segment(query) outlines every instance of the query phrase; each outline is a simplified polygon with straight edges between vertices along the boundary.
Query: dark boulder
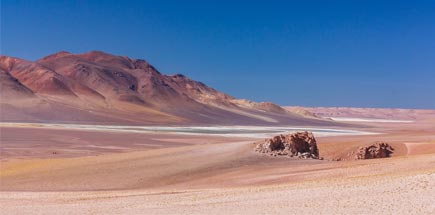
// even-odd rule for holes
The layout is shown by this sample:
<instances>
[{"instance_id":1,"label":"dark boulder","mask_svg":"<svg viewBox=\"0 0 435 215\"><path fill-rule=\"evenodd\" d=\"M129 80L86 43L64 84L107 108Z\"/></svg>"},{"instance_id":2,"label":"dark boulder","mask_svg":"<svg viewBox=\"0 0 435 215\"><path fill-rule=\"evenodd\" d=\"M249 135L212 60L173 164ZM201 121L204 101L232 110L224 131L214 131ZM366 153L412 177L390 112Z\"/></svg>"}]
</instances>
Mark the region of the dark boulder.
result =
<instances>
[{"instance_id":1,"label":"dark boulder","mask_svg":"<svg viewBox=\"0 0 435 215\"><path fill-rule=\"evenodd\" d=\"M360 147L356 154L355 159L370 159L383 158L390 157L394 150L390 145L384 142L377 142L373 144L368 146Z\"/></svg>"},{"instance_id":2,"label":"dark boulder","mask_svg":"<svg viewBox=\"0 0 435 215\"><path fill-rule=\"evenodd\" d=\"M314 135L310 132L304 131L306 132L299 132L291 134L285 135L279 135L269 139L265 139L265 141L260 143L255 147L255 151L262 153L267 153L274 156L280 155L291 156L291 157L296 156L302 158L312 158L319 159L319 153Z\"/></svg>"}]
</instances>

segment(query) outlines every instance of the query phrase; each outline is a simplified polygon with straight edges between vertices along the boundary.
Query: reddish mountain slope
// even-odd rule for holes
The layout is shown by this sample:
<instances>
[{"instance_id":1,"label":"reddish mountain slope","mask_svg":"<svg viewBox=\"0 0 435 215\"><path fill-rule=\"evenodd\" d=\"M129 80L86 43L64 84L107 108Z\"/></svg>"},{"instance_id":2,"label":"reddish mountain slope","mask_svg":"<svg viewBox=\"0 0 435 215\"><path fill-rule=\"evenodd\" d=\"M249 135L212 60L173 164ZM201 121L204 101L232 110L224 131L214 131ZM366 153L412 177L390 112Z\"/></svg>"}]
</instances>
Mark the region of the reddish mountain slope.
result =
<instances>
[{"instance_id":1,"label":"reddish mountain slope","mask_svg":"<svg viewBox=\"0 0 435 215\"><path fill-rule=\"evenodd\" d=\"M8 72L4 70L0 69L0 97L3 99L13 100L33 97L33 92L25 86L23 85Z\"/></svg>"},{"instance_id":2,"label":"reddish mountain slope","mask_svg":"<svg viewBox=\"0 0 435 215\"><path fill-rule=\"evenodd\" d=\"M97 51L82 54L74 54L66 52L61 52L50 55L34 62L6 56L0 56L1 98L1 121L39 121L83 123L154 124L235 124L242 125L259 124L326 125L332 122L313 118L309 119L286 110L277 105L270 103L258 103L245 100L239 100L179 74L175 75L163 75L145 61L116 56Z\"/></svg>"}]
</instances>

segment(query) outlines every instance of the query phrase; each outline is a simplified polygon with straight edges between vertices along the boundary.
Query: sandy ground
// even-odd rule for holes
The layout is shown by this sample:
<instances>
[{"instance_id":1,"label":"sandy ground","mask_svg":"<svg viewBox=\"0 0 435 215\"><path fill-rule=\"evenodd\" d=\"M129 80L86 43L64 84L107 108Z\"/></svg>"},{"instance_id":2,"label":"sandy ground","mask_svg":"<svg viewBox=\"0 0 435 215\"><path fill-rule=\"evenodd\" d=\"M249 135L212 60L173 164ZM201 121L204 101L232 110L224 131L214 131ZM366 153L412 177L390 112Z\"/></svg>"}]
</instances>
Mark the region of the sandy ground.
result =
<instances>
[{"instance_id":1,"label":"sandy ground","mask_svg":"<svg viewBox=\"0 0 435 215\"><path fill-rule=\"evenodd\" d=\"M94 192L23 192L1 193L1 211L5 214L290 214L428 214L433 214L435 210L435 195L435 172L396 176L376 176L368 178L364 177L329 181L319 181L277 186L224 189L190 190L171 190L153 192L142 190L133 190Z\"/></svg>"},{"instance_id":2,"label":"sandy ground","mask_svg":"<svg viewBox=\"0 0 435 215\"><path fill-rule=\"evenodd\" d=\"M361 122L366 131L383 133L374 135L318 137L319 150L325 160L278 158L255 153L252 138L167 134L144 134L119 132L83 131L63 129L1 127L0 198L0 214L285 214L435 214L435 121L426 119L411 123L389 122ZM393 158L358 161L353 160L352 152L362 145L373 143L375 141L387 141L396 149ZM345 161L332 161L339 158Z\"/></svg>"},{"instance_id":3,"label":"sandy ground","mask_svg":"<svg viewBox=\"0 0 435 215\"><path fill-rule=\"evenodd\" d=\"M252 138L222 137L206 138L199 136L156 133L118 132L106 131L92 131L86 130L64 129L38 128L30 127L0 127L0 140L1 160L14 159L49 158L82 157L83 156L91 156L112 153L167 148L190 145L199 144L221 143L245 140L252 140Z\"/></svg>"}]
</instances>

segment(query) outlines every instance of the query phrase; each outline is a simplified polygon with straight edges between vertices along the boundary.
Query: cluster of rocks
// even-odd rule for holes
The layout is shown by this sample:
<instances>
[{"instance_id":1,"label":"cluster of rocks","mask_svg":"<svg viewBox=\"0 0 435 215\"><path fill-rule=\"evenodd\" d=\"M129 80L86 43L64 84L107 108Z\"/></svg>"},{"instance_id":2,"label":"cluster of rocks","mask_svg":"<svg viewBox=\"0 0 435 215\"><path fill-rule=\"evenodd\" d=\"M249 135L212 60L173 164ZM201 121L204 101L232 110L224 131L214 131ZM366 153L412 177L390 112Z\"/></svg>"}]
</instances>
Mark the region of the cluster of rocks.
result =
<instances>
[{"instance_id":1,"label":"cluster of rocks","mask_svg":"<svg viewBox=\"0 0 435 215\"><path fill-rule=\"evenodd\" d=\"M319 159L319 153L314 135L310 132L304 131L306 132L299 132L291 134L285 135L279 135L269 139L265 139L265 141L257 144L255 151L262 153L267 153L273 156L284 156L304 158L310 158Z\"/></svg>"},{"instance_id":2,"label":"cluster of rocks","mask_svg":"<svg viewBox=\"0 0 435 215\"><path fill-rule=\"evenodd\" d=\"M356 152L355 159L368 159L383 158L390 157L394 150L395 149L388 144L384 142L377 142L373 144L368 146L360 147L358 151Z\"/></svg>"}]
</instances>

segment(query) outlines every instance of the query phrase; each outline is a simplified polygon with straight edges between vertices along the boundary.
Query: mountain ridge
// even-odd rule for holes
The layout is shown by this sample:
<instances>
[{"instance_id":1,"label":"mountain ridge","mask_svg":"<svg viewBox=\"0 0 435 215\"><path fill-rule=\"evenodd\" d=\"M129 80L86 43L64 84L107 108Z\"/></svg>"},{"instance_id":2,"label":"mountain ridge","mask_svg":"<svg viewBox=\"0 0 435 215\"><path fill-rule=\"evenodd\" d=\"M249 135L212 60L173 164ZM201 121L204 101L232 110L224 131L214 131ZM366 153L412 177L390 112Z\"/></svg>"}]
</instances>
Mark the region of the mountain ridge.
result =
<instances>
[{"instance_id":1,"label":"mountain ridge","mask_svg":"<svg viewBox=\"0 0 435 215\"><path fill-rule=\"evenodd\" d=\"M262 124L266 125L277 124L331 124L331 122L318 119L308 119L270 102L254 102L242 99L237 99L202 83L191 79L181 74L167 75L161 73L145 60L113 55L99 51L92 51L80 54L74 54L63 50L46 56L34 61L29 61L14 57L0 56L1 92L2 121L54 121L69 122L135 124L221 124L247 125Z\"/></svg>"}]
</instances>

